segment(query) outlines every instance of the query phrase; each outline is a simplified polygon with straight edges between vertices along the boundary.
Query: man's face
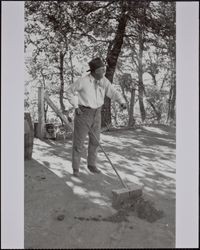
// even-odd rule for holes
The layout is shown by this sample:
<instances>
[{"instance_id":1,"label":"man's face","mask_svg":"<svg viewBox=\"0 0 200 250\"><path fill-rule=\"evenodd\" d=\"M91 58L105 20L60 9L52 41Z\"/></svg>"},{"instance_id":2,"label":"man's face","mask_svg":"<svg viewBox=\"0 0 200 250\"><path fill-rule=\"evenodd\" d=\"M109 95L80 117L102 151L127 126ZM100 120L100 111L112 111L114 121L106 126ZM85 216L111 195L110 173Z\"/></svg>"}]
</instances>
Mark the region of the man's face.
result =
<instances>
[{"instance_id":1,"label":"man's face","mask_svg":"<svg viewBox=\"0 0 200 250\"><path fill-rule=\"evenodd\" d=\"M95 78L99 80L99 79L103 78L103 77L105 73L105 67L103 67L105 66L101 67L95 70Z\"/></svg>"}]
</instances>

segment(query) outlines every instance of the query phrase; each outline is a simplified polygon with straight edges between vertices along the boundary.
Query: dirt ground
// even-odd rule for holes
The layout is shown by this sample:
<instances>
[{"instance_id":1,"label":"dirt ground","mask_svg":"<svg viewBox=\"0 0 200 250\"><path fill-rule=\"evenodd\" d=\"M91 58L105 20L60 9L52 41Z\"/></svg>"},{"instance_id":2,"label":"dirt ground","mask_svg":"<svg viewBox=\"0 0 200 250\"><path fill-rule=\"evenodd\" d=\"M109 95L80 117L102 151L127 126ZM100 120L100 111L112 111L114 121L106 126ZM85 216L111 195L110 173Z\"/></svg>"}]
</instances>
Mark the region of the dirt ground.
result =
<instances>
[{"instance_id":1,"label":"dirt ground","mask_svg":"<svg viewBox=\"0 0 200 250\"><path fill-rule=\"evenodd\" d=\"M175 129L164 126L144 127L140 129L115 131L102 133L101 140L102 145L127 185L138 184L143 190L143 197L147 200L154 202L154 208L164 211L164 216L154 222L141 218L135 213L129 213L125 216L117 217L113 220L107 220L114 217L118 211L112 207L112 190L123 188L112 168L103 153L99 152L98 166L101 170L102 174L92 174L87 170L86 153L87 142L86 142L80 169L80 178L72 177L71 158L71 151L72 143L70 139L59 141L34 139L33 156L31 160L25 162L25 249L50 248L72 249L85 248L175 248L175 176L176 170L175 160L176 156Z\"/></svg>"}]
</instances>

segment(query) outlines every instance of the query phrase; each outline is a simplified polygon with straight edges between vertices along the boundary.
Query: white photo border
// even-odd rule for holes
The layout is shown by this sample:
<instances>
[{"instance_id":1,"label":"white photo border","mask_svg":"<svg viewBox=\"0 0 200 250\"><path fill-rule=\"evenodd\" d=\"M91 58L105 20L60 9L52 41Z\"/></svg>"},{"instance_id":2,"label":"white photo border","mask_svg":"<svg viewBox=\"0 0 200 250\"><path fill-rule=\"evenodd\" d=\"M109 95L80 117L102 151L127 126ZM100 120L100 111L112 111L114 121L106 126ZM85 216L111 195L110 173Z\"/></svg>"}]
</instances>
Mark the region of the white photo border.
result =
<instances>
[{"instance_id":1,"label":"white photo border","mask_svg":"<svg viewBox=\"0 0 200 250\"><path fill-rule=\"evenodd\" d=\"M2 106L1 113L1 132L2 136L1 143L1 154L2 152L1 169L1 239L2 248L6 249L11 248L24 248L24 120L24 13L24 1L2 1L2 64L1 68L2 70L1 87L2 91L1 102ZM198 247L199 213L198 215L199 193L198 145L199 125L198 121L199 115L199 77L198 73L199 59L199 2L187 1L189 2L176 2L177 20L176 19L177 29L177 66L176 70L177 78L177 127L176 132L177 146L176 157L177 161L176 184L176 247L181 248L194 248Z\"/></svg>"}]
</instances>

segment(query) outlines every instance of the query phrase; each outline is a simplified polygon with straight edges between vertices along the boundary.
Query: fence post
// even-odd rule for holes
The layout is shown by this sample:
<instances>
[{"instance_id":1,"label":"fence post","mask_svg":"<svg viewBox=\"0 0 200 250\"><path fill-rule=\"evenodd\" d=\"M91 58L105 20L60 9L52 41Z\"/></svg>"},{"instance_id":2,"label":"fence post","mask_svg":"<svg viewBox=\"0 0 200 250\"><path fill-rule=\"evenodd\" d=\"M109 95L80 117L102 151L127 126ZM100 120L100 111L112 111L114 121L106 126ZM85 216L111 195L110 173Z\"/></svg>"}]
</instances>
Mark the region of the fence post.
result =
<instances>
[{"instance_id":1,"label":"fence post","mask_svg":"<svg viewBox=\"0 0 200 250\"><path fill-rule=\"evenodd\" d=\"M34 131L32 121L30 114L31 113L24 113L24 159L27 160L31 160L32 158L33 145L34 137Z\"/></svg>"},{"instance_id":2,"label":"fence post","mask_svg":"<svg viewBox=\"0 0 200 250\"><path fill-rule=\"evenodd\" d=\"M47 103L52 109L61 119L70 130L73 131L73 127L71 123L70 125L70 123L62 113L56 106L49 97L47 93L45 91L44 96L44 98Z\"/></svg>"},{"instance_id":3,"label":"fence post","mask_svg":"<svg viewBox=\"0 0 200 250\"><path fill-rule=\"evenodd\" d=\"M44 88L42 87L38 87L38 119L37 136L38 138L43 139L45 134L45 128L44 111Z\"/></svg>"}]
</instances>

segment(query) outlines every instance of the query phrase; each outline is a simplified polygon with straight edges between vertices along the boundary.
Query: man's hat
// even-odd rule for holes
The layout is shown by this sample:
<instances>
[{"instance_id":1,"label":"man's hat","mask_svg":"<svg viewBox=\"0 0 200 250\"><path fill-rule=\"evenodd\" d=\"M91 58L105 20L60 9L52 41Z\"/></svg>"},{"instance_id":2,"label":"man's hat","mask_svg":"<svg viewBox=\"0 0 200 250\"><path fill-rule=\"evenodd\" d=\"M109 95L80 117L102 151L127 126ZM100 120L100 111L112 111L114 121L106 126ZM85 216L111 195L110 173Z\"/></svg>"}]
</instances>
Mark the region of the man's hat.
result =
<instances>
[{"instance_id":1,"label":"man's hat","mask_svg":"<svg viewBox=\"0 0 200 250\"><path fill-rule=\"evenodd\" d=\"M96 58L92 60L88 63L90 68L90 69L86 71L88 72L89 71L93 71L101 67L104 67L105 65L101 59L100 58Z\"/></svg>"}]
</instances>

